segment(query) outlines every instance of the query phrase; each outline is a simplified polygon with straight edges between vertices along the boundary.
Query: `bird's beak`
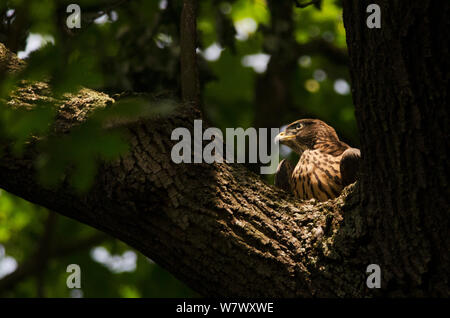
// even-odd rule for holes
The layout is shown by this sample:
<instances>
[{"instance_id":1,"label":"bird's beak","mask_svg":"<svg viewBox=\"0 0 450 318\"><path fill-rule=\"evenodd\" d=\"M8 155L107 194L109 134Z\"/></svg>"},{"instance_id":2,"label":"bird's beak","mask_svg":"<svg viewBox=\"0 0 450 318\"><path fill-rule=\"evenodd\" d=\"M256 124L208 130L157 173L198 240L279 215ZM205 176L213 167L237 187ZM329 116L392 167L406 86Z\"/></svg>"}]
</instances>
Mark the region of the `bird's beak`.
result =
<instances>
[{"instance_id":1,"label":"bird's beak","mask_svg":"<svg viewBox=\"0 0 450 318\"><path fill-rule=\"evenodd\" d=\"M295 139L297 137L294 135L286 135L284 131L282 132L280 132L275 138L275 144L281 143L285 142L289 140Z\"/></svg>"}]
</instances>

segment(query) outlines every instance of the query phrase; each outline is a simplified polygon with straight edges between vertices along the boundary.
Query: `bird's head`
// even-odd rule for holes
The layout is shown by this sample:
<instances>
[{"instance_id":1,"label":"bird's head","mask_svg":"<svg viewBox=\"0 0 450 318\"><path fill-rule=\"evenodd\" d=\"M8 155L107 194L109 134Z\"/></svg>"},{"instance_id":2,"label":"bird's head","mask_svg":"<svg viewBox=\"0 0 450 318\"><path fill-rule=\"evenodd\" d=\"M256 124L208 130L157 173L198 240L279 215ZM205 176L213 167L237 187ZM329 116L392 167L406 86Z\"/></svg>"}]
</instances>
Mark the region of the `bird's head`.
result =
<instances>
[{"instance_id":1,"label":"bird's head","mask_svg":"<svg viewBox=\"0 0 450 318\"><path fill-rule=\"evenodd\" d=\"M320 149L326 152L329 150L337 149L346 146L344 143L340 142L335 130L324 122L317 119L300 119L288 125L286 129L277 135L276 140L277 141L291 148L292 150L301 155L306 149Z\"/></svg>"}]
</instances>

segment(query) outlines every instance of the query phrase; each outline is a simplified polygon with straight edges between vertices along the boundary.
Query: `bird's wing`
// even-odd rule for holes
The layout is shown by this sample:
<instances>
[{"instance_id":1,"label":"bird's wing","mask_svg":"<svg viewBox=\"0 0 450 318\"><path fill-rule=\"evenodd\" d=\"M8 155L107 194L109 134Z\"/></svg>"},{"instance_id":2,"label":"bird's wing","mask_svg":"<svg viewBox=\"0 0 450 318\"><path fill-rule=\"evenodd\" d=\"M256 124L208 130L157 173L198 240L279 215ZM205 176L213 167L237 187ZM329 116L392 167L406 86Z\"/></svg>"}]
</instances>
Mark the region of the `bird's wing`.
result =
<instances>
[{"instance_id":1,"label":"bird's wing","mask_svg":"<svg viewBox=\"0 0 450 318\"><path fill-rule=\"evenodd\" d=\"M276 171L274 180L275 186L276 186L288 192L291 192L291 187L289 181L291 177L293 170L292 164L287 160L283 159L279 164Z\"/></svg>"},{"instance_id":2,"label":"bird's wing","mask_svg":"<svg viewBox=\"0 0 450 318\"><path fill-rule=\"evenodd\" d=\"M344 187L356 181L360 163L361 155L360 150L356 148L349 148L343 152L340 162L340 168L342 183Z\"/></svg>"}]
</instances>

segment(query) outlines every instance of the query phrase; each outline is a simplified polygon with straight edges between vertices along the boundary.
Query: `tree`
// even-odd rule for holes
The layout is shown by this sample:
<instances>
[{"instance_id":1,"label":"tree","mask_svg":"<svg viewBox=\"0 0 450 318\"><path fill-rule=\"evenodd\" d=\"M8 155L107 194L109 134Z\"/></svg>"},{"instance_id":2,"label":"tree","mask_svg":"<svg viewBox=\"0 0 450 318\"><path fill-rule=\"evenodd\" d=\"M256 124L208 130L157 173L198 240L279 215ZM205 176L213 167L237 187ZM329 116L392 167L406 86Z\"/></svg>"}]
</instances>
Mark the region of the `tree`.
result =
<instances>
[{"instance_id":1,"label":"tree","mask_svg":"<svg viewBox=\"0 0 450 318\"><path fill-rule=\"evenodd\" d=\"M366 25L366 1L344 0L343 4L356 116L361 137L362 164L359 182L345 189L340 198L322 203L299 201L268 184L240 165L218 164L174 164L170 158L172 130L177 127L193 128L193 120L203 116L195 105L183 104L170 117L142 118L113 124L126 130L132 149L116 161L102 163L89 193L81 194L66 186L47 189L33 178L35 149L32 144L21 159L14 157L9 146L2 146L3 155L0 160L0 187L24 198L99 229L126 242L157 262L203 295L273 296L277 297L344 296L448 296L450 238L448 236L449 190L447 186L448 111L446 105L448 34L441 32L447 21L449 5L423 1L405 3L378 1L382 14L382 29L369 29ZM84 95L74 95L60 100L56 126L63 133L89 117L90 111L70 112L71 107L82 109L101 107L109 102L109 96L88 90ZM369 264L379 264L382 274L381 289L369 289L366 284L366 269ZM45 100L50 93L47 87L28 86L25 92L34 94L36 101ZM17 64L15 58L1 46L0 60L6 69ZM26 104L27 96L17 94L15 105ZM406 22L400 17L411 17Z\"/></svg>"}]
</instances>

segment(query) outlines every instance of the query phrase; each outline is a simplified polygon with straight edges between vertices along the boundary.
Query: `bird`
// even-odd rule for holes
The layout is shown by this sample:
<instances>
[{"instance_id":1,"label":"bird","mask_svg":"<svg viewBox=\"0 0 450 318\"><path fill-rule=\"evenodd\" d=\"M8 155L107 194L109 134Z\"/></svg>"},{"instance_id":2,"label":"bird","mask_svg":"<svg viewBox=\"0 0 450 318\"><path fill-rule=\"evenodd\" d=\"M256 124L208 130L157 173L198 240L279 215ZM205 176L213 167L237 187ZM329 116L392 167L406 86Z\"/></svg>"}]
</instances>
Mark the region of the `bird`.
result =
<instances>
[{"instance_id":1,"label":"bird","mask_svg":"<svg viewBox=\"0 0 450 318\"><path fill-rule=\"evenodd\" d=\"M334 128L319 119L300 119L288 125L285 130L276 135L275 141L287 146L300 155L298 162L295 167L285 158L279 164L275 176L275 186L293 194L296 198L304 200L315 199L319 201L325 201L338 197L345 186L354 183L357 178L361 155L360 150L352 147L340 140Z\"/></svg>"}]
</instances>

